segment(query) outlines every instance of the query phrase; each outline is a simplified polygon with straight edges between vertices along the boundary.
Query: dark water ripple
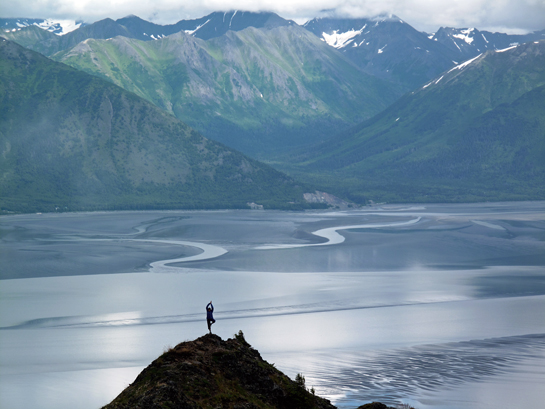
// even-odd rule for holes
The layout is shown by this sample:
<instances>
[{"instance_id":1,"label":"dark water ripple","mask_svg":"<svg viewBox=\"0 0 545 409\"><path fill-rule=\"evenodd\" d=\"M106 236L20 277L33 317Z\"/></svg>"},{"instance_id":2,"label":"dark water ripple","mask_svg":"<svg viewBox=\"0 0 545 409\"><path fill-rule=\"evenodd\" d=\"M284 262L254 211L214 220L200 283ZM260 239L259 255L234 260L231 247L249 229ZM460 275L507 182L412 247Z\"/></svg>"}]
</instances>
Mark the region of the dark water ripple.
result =
<instances>
[{"instance_id":1,"label":"dark water ripple","mask_svg":"<svg viewBox=\"0 0 545 409\"><path fill-rule=\"evenodd\" d=\"M542 359L545 352L545 333L519 336L433 345L425 345L381 353L375 356L361 357L354 355L350 358L344 358L353 362L344 362L343 368L330 371L331 367L323 373L312 374L321 388L334 394L340 390L345 393L345 397L338 400L335 404L342 406L355 401L363 402L374 401L381 401L387 404L395 404L417 394L418 390L435 391L469 382L479 382L491 376L509 372L516 365L525 359L532 358Z\"/></svg>"}]
</instances>

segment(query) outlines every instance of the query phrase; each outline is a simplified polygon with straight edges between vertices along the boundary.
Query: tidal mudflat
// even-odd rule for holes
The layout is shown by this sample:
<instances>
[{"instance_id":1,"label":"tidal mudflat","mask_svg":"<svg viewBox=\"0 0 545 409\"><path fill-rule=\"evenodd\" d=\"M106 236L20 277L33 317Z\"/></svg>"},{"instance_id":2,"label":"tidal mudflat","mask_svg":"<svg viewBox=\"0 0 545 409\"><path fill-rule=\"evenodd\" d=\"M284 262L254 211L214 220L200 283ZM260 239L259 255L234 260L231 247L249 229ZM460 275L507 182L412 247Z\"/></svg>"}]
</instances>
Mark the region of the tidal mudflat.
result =
<instances>
[{"instance_id":1,"label":"tidal mudflat","mask_svg":"<svg viewBox=\"0 0 545 409\"><path fill-rule=\"evenodd\" d=\"M169 346L206 333L204 306L212 299L216 308L214 332L226 339L242 329L248 341L280 369L292 377L300 371L319 394L330 398L338 407L349 408L374 399L391 404L405 402L420 408L466 408L539 407L545 399L545 244L545 203L537 202L485 204L380 206L344 212L213 211L117 212L5 216L0 221L0 408L96 408L108 402L136 377L140 370Z\"/></svg>"}]
</instances>

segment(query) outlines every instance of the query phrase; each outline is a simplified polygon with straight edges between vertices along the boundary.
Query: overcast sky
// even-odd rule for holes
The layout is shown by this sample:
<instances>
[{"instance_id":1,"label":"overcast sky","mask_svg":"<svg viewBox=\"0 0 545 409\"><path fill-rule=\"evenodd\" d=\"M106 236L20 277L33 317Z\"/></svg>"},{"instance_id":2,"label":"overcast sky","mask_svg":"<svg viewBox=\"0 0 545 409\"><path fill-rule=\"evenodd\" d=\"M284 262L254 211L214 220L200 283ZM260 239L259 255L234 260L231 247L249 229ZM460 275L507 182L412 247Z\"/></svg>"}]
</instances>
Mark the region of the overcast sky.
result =
<instances>
[{"instance_id":1,"label":"overcast sky","mask_svg":"<svg viewBox=\"0 0 545 409\"><path fill-rule=\"evenodd\" d=\"M293 19L300 23L324 13L335 14L344 17L372 17L384 13L393 13L420 31L433 32L442 26L462 28L475 27L482 30L516 33L520 33L545 29L545 0L0 0L0 17L27 17L65 19L78 19L90 23L108 17L115 19L134 14L146 20L161 24L174 23L182 19L198 18L215 11L241 10L256 11L273 11L285 18Z\"/></svg>"}]
</instances>

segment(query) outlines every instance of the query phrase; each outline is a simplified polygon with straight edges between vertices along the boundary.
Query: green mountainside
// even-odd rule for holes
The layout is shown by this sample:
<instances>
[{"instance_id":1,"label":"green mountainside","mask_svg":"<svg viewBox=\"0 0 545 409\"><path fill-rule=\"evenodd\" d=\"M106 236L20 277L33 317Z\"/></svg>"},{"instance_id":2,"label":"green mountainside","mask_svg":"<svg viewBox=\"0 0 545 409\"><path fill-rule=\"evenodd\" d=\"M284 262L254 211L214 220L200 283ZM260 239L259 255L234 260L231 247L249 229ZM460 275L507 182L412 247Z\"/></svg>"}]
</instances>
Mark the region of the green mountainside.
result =
<instances>
[{"instance_id":1,"label":"green mountainside","mask_svg":"<svg viewBox=\"0 0 545 409\"><path fill-rule=\"evenodd\" d=\"M205 136L262 160L317 188L357 202L376 201L464 201L542 199L544 195L544 138L543 87L545 83L544 41L533 41L507 50L487 52L469 62L458 65L396 101L403 89L367 74L344 54L303 28L276 16L234 12L209 15L217 20L181 21L191 25L169 36L156 32L153 41L143 41L150 30L175 30L181 27L154 25L132 16L116 21L106 19L60 37L34 26L7 35L17 37L17 42L51 56L56 60L130 91L118 100L125 104L138 96L158 107L167 124L176 117ZM7 176L18 165L17 178L34 168L39 179L63 165L49 150L55 144L38 139L36 129L48 129L59 146L76 139L78 127L85 127L85 136L97 141L103 132L98 112L103 108L101 93L95 94L76 80L66 84L64 78L43 84L40 67L22 64L33 73L15 78L16 68L3 78L2 136L7 142L0 168L4 175L0 182L22 196L47 194L56 190L41 181L36 188ZM192 192L190 196L173 196L172 178L157 178L160 172L153 170L154 179L129 180L125 166L114 165L116 178L97 177L93 168L103 169L103 162L96 161L70 176L74 179L57 189L66 190L64 199L84 190L88 205L101 206L100 188L107 186L108 202L123 207L146 195L146 206L210 206L216 199L207 200L195 180L184 184L183 190ZM149 138L167 138L168 131L157 132L146 120L130 127L116 126L123 138L139 138L145 123ZM8 155L17 145L20 152L36 149L51 162L38 171L33 161L25 163ZM222 197L229 206L240 206L247 198L235 189L227 188ZM277 205L300 201L301 187L296 193L259 200ZM225 18L237 22L239 30L213 36L214 26L229 30ZM156 204L148 195L151 184L166 189ZM129 187L129 181L147 194L116 190L115 186ZM70 144L88 155L86 144ZM164 141L152 145L174 152ZM203 38L191 34L194 25L202 32ZM194 171L202 158L191 156ZM73 181L87 180L99 185L80 185ZM382 45L373 55L387 56ZM392 65L403 53L393 52ZM225 198L232 193L236 205ZM222 182L211 190L230 185ZM60 85L70 97L58 91ZM385 31L392 38L394 30ZM50 115L44 107L52 108Z\"/></svg>"},{"instance_id":2,"label":"green mountainside","mask_svg":"<svg viewBox=\"0 0 545 409\"><path fill-rule=\"evenodd\" d=\"M53 48L54 52L60 51L56 45L58 43L60 37L57 35L41 28L35 25L31 25L20 30L16 31L1 32L2 37L18 44L24 47L41 53L47 56L47 50L52 47L52 44L56 44Z\"/></svg>"},{"instance_id":3,"label":"green mountainside","mask_svg":"<svg viewBox=\"0 0 545 409\"><path fill-rule=\"evenodd\" d=\"M369 199L377 201L455 201L545 199L545 47L545 41L528 43L502 52L490 51L445 73L420 89L402 98L380 114L314 149L308 149L295 158L289 158L288 163L301 162L300 166L286 165L278 166L308 181L321 182L323 188L339 195L348 196L360 202Z\"/></svg>"},{"instance_id":4,"label":"green mountainside","mask_svg":"<svg viewBox=\"0 0 545 409\"><path fill-rule=\"evenodd\" d=\"M2 211L39 211L113 209L247 207L247 203L255 202L269 207L284 208L302 207L304 189L284 174L204 137L174 117L137 96L101 79L56 62L7 40L0 39L0 204Z\"/></svg>"},{"instance_id":5,"label":"green mountainside","mask_svg":"<svg viewBox=\"0 0 545 409\"><path fill-rule=\"evenodd\" d=\"M269 157L276 151L287 151L297 146L320 141L341 129L351 126L381 111L399 96L399 91L384 81L365 74L339 52L299 26L292 25L266 29L247 28L241 31L229 31L225 35L205 41L180 32L156 41L142 41L121 37L105 40L87 40L68 50L55 54L53 58L86 72L105 78L168 111L205 135L254 156Z\"/></svg>"}]
</instances>

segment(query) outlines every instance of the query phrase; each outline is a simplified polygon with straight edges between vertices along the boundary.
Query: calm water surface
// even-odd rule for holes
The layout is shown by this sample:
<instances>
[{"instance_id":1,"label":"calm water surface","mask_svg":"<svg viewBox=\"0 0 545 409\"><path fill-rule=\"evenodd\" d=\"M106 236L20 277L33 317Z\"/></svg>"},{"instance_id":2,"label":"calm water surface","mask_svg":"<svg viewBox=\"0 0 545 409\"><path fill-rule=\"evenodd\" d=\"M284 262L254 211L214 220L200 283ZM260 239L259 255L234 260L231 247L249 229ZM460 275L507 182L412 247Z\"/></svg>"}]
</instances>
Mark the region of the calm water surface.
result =
<instances>
[{"instance_id":1,"label":"calm water surface","mask_svg":"<svg viewBox=\"0 0 545 409\"><path fill-rule=\"evenodd\" d=\"M0 408L97 408L109 402L166 348L206 333L204 306L212 299L216 308L214 331L224 339L241 330L262 356L292 377L303 372L309 385L340 408L353 408L376 399L389 404L409 403L421 409L542 407L545 395L545 271L545 202L492 204L387 206L342 212L207 211L199 212L119 212L6 216L0 219Z\"/></svg>"}]
</instances>

